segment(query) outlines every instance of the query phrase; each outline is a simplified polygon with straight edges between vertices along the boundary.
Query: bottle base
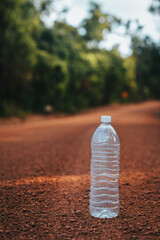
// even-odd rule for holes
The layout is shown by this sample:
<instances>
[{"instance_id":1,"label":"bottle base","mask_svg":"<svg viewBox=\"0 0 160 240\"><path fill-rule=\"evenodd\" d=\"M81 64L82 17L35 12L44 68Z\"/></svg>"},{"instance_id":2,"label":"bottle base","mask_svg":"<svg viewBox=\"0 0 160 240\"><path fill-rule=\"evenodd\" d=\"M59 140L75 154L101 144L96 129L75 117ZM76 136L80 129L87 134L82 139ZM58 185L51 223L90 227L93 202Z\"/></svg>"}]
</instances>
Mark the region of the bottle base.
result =
<instances>
[{"instance_id":1,"label":"bottle base","mask_svg":"<svg viewBox=\"0 0 160 240\"><path fill-rule=\"evenodd\" d=\"M119 212L116 212L111 209L106 209L108 210L105 209L101 211L96 211L96 209L91 211L90 210L91 216L98 218L113 218L118 216Z\"/></svg>"}]
</instances>

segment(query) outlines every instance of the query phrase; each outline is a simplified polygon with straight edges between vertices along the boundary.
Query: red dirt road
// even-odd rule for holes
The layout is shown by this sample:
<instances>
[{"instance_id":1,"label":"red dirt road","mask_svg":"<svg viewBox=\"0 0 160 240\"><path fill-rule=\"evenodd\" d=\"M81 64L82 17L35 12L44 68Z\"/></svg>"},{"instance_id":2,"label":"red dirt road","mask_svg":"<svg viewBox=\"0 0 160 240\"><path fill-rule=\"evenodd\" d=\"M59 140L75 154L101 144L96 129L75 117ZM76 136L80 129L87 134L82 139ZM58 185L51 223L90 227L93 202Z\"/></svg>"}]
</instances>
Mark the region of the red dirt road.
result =
<instances>
[{"instance_id":1,"label":"red dirt road","mask_svg":"<svg viewBox=\"0 0 160 240\"><path fill-rule=\"evenodd\" d=\"M115 105L96 109L86 113L70 117L42 119L38 121L28 121L14 125L4 125L0 127L0 221L0 239L65 239L158 239L160 235L158 231L158 223L160 214L158 204L160 152L160 102L153 101L139 104ZM93 132L100 123L100 115L112 115L112 123L119 135L121 143L120 166L120 177L119 181L120 191L120 213L118 217L111 219L97 219L90 216L89 209L90 165L90 142Z\"/></svg>"}]
</instances>

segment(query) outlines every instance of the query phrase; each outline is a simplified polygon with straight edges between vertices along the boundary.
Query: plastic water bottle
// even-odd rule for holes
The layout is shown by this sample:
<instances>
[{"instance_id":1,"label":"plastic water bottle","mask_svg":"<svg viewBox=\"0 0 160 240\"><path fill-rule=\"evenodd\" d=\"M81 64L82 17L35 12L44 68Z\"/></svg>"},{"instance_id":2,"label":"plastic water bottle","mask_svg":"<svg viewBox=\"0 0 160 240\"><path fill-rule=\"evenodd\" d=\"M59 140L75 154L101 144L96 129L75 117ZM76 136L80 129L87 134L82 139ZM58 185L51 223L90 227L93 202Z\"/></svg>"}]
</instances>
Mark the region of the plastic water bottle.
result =
<instances>
[{"instance_id":1,"label":"plastic water bottle","mask_svg":"<svg viewBox=\"0 0 160 240\"><path fill-rule=\"evenodd\" d=\"M119 169L119 161L120 143L119 138L115 130L111 125L111 116L101 116L101 125L97 128L92 137L91 144L91 177L90 200L90 212L92 216L102 218L111 218L116 217L119 213L119 189L118 185Z\"/></svg>"}]
</instances>

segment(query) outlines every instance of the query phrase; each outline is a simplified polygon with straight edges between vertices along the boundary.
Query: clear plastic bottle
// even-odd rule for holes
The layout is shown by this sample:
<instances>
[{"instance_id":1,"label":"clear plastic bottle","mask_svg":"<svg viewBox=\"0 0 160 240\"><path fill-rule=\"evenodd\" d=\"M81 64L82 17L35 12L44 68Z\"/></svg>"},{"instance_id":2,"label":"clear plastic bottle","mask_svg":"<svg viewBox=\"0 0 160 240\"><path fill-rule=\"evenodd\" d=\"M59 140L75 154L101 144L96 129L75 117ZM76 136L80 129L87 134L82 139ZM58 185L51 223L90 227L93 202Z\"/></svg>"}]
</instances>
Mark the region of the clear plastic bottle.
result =
<instances>
[{"instance_id":1,"label":"clear plastic bottle","mask_svg":"<svg viewBox=\"0 0 160 240\"><path fill-rule=\"evenodd\" d=\"M97 128L92 137L91 144L91 177L90 200L90 212L92 216L102 218L109 218L116 217L119 213L119 189L118 185L119 169L119 161L120 143L119 138L115 130L111 125L111 116L101 116L101 125Z\"/></svg>"}]
</instances>

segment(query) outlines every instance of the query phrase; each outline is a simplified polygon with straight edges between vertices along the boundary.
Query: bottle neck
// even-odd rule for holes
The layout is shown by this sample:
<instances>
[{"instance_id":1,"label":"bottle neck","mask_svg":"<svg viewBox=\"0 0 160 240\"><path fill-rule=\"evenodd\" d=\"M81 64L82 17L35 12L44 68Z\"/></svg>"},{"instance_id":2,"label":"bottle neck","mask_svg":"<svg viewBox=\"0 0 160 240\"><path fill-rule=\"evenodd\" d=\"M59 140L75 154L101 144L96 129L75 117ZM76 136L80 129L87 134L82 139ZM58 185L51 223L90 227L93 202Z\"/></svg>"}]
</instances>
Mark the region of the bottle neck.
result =
<instances>
[{"instance_id":1,"label":"bottle neck","mask_svg":"<svg viewBox=\"0 0 160 240\"><path fill-rule=\"evenodd\" d=\"M110 125L112 123L110 122L101 122L101 124Z\"/></svg>"}]
</instances>

